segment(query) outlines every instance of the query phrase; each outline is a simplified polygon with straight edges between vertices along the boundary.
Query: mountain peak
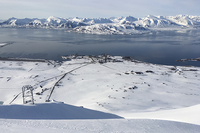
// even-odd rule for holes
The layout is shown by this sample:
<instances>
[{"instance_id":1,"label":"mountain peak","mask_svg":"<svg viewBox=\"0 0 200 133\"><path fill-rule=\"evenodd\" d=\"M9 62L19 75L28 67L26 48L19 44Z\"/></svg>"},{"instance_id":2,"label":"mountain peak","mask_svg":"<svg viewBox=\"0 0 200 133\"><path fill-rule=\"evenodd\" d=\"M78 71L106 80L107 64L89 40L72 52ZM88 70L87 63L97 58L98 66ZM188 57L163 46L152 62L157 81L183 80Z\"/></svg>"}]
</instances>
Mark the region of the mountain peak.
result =
<instances>
[{"instance_id":1,"label":"mountain peak","mask_svg":"<svg viewBox=\"0 0 200 133\"><path fill-rule=\"evenodd\" d=\"M74 29L71 31L80 32L94 33L101 32L103 35L104 33L113 34L130 33L138 31L143 31L152 28L176 28L189 27L200 28L200 16L179 15L175 16L159 16L149 15L145 17L140 19L141 18L136 18L132 16L123 17L101 18L81 18L77 17L73 18L68 18L68 19L52 16L51 16L46 19L40 19L36 18L32 19L28 18L20 19L13 17L5 21L0 23L0 27L28 27L35 28L33 27L40 28L67 28Z\"/></svg>"},{"instance_id":2,"label":"mountain peak","mask_svg":"<svg viewBox=\"0 0 200 133\"><path fill-rule=\"evenodd\" d=\"M156 16L152 15L147 15L147 18L158 18Z\"/></svg>"}]
</instances>

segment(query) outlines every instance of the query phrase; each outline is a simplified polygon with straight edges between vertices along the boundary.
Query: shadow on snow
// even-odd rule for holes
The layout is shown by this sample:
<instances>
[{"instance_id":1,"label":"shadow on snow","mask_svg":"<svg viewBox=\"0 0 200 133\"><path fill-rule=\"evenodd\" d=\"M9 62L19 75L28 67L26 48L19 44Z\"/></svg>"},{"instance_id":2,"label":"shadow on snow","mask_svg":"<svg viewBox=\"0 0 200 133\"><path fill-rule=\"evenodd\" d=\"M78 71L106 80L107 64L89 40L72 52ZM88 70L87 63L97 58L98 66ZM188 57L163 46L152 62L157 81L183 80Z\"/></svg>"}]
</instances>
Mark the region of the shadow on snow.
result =
<instances>
[{"instance_id":1,"label":"shadow on snow","mask_svg":"<svg viewBox=\"0 0 200 133\"><path fill-rule=\"evenodd\" d=\"M0 118L7 119L122 119L124 118L113 114L107 113L102 112L75 106L70 105L62 103L43 103L45 104L27 105L0 105Z\"/></svg>"}]
</instances>

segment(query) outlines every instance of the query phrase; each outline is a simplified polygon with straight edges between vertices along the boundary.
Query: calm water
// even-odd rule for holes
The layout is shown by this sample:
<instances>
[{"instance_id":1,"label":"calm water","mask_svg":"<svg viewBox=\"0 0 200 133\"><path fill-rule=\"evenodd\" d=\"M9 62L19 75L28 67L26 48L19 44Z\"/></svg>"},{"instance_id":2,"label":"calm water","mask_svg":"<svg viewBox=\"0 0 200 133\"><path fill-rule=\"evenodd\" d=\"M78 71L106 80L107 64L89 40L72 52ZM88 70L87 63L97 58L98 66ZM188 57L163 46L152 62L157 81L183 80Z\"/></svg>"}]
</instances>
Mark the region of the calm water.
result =
<instances>
[{"instance_id":1,"label":"calm water","mask_svg":"<svg viewBox=\"0 0 200 133\"><path fill-rule=\"evenodd\" d=\"M200 66L200 62L176 62L175 60L186 58L195 58L200 57L200 30L193 30L182 32L173 31L155 32L151 34L135 35L95 35L85 34L69 33L64 30L35 29L27 29L19 28L21 29L9 28L0 28L0 43L9 42L13 44L11 44L0 48L0 57L40 58L58 60L62 60L60 56L65 55L75 54L77 53L81 55L96 55L106 53L112 55L128 56L132 56L136 59L152 63L172 65L191 65Z\"/></svg>"}]
</instances>

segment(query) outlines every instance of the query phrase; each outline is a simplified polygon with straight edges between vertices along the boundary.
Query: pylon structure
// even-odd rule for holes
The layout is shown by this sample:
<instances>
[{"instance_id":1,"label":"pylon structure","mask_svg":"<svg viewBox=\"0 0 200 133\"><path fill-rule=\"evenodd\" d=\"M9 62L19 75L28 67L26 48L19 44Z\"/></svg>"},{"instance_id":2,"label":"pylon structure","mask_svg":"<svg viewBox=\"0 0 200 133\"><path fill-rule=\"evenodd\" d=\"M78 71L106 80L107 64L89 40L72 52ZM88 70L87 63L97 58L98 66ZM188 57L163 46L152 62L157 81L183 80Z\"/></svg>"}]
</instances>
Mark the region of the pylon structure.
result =
<instances>
[{"instance_id":1,"label":"pylon structure","mask_svg":"<svg viewBox=\"0 0 200 133\"><path fill-rule=\"evenodd\" d=\"M31 103L34 104L33 91L33 87L30 85L26 85L22 87L22 94L23 100L23 104Z\"/></svg>"}]
</instances>

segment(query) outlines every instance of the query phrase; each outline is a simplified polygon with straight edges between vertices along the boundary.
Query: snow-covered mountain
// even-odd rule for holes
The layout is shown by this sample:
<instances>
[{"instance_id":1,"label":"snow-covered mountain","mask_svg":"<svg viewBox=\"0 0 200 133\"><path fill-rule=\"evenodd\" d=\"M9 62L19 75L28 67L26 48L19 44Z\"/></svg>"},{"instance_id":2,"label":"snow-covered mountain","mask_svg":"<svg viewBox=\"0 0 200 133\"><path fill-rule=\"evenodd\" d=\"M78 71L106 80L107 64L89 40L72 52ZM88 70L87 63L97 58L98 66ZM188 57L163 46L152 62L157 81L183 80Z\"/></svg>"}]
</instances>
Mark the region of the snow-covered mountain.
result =
<instances>
[{"instance_id":1,"label":"snow-covered mountain","mask_svg":"<svg viewBox=\"0 0 200 133\"><path fill-rule=\"evenodd\" d=\"M171 21L162 16L159 16L155 17L157 16L148 15L147 17L143 18L135 23L138 24L139 24L143 26L144 27L161 27L159 28L165 27L169 27L174 25Z\"/></svg>"},{"instance_id":2,"label":"snow-covered mountain","mask_svg":"<svg viewBox=\"0 0 200 133\"><path fill-rule=\"evenodd\" d=\"M149 15L143 18L136 18L131 16L123 17L101 18L77 18L79 17L71 18L62 18L51 16L49 18L45 19L40 19L36 18L30 19L31 18L18 19L13 17L5 21L0 23L1 28L2 27L15 27L36 28L57 28L70 29L70 31L75 32L82 33L103 34L129 34L142 33L147 32L148 29L153 29L158 28L160 29L165 28L199 28L200 26L200 16L181 15L173 16L157 16Z\"/></svg>"}]
</instances>

